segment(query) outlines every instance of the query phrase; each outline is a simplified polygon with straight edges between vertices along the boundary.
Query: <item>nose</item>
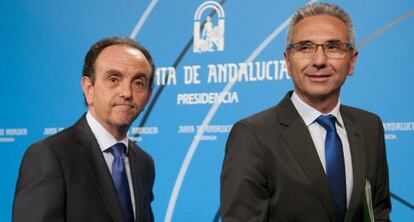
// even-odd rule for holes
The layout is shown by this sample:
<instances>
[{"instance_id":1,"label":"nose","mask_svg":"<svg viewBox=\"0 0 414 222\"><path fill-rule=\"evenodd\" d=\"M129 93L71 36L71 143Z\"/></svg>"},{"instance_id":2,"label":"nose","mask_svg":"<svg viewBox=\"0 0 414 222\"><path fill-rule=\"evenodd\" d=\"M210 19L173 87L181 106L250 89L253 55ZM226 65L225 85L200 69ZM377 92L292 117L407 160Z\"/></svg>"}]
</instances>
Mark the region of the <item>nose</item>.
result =
<instances>
[{"instance_id":1,"label":"nose","mask_svg":"<svg viewBox=\"0 0 414 222\"><path fill-rule=\"evenodd\" d=\"M314 54L311 61L312 65L313 66L318 69L321 69L327 66L327 59L328 59L323 47L323 45L318 45Z\"/></svg>"},{"instance_id":2,"label":"nose","mask_svg":"<svg viewBox=\"0 0 414 222\"><path fill-rule=\"evenodd\" d=\"M124 98L124 99L128 99L132 97L132 88L131 88L132 86L126 81L120 85L120 96Z\"/></svg>"}]
</instances>

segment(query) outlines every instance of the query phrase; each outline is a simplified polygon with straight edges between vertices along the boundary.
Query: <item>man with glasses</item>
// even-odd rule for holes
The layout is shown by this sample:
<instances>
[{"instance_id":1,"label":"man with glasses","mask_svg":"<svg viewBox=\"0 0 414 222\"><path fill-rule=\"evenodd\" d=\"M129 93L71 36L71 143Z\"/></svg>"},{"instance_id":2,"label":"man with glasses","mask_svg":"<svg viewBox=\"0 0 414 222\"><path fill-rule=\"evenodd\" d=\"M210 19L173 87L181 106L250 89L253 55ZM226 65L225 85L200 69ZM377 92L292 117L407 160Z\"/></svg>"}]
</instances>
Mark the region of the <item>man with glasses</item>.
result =
<instances>
[{"instance_id":1,"label":"man with glasses","mask_svg":"<svg viewBox=\"0 0 414 222\"><path fill-rule=\"evenodd\" d=\"M339 97L342 84L353 73L358 53L355 47L355 39L351 19L347 13L338 6L325 3L314 3L303 6L291 18L287 39L288 43L284 55L289 74L293 79L294 91L289 92L278 105L235 123L227 142L221 178L221 214L223 222L230 221L350 221L355 222L364 220L364 214L369 212L363 207L366 201L372 199L373 216L376 221L388 221L391 208L388 177L388 172L382 123L377 115L341 104Z\"/></svg>"}]
</instances>

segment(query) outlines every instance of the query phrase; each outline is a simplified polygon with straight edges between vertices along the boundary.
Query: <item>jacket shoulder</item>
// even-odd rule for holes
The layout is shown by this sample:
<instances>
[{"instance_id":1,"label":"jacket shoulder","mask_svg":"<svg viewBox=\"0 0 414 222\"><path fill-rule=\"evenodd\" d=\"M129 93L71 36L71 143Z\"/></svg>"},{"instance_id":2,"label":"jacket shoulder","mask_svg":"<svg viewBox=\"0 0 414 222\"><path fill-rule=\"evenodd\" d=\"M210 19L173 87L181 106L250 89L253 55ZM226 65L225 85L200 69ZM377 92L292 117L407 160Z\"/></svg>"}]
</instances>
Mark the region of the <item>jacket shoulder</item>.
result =
<instances>
[{"instance_id":1,"label":"jacket shoulder","mask_svg":"<svg viewBox=\"0 0 414 222\"><path fill-rule=\"evenodd\" d=\"M37 147L41 146L41 147L45 146L54 147L60 147L61 145L71 143L71 141L75 141L78 137L76 132L75 131L74 126L71 126L57 133L40 140L32 144L30 147Z\"/></svg>"},{"instance_id":2,"label":"jacket shoulder","mask_svg":"<svg viewBox=\"0 0 414 222\"><path fill-rule=\"evenodd\" d=\"M264 125L270 124L274 125L276 120L277 120L277 111L276 106L274 106L267 109L254 114L250 116L244 118L238 121L236 124L242 124L247 125L253 127L261 127Z\"/></svg>"},{"instance_id":3,"label":"jacket shoulder","mask_svg":"<svg viewBox=\"0 0 414 222\"><path fill-rule=\"evenodd\" d=\"M353 121L361 123L368 122L378 122L382 123L381 119L377 114L358 108L350 106L345 105L341 105L341 113L347 117L351 118Z\"/></svg>"}]
</instances>

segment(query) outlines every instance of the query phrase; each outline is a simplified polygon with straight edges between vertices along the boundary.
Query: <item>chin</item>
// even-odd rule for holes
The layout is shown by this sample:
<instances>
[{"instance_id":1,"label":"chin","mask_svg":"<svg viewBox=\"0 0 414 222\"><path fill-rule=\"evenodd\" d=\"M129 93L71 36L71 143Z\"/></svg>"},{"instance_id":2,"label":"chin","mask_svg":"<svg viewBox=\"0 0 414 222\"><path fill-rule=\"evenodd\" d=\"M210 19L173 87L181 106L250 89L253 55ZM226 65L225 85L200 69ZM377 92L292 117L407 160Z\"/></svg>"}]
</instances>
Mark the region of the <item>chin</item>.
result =
<instances>
[{"instance_id":1,"label":"chin","mask_svg":"<svg viewBox=\"0 0 414 222\"><path fill-rule=\"evenodd\" d=\"M129 117L125 117L123 118L117 118L112 120L112 125L116 126L118 128L126 128L130 126L135 119L136 118Z\"/></svg>"},{"instance_id":2,"label":"chin","mask_svg":"<svg viewBox=\"0 0 414 222\"><path fill-rule=\"evenodd\" d=\"M334 91L325 89L321 89L319 90L314 90L309 92L308 94L313 97L318 98L324 98L332 96L335 94Z\"/></svg>"}]
</instances>

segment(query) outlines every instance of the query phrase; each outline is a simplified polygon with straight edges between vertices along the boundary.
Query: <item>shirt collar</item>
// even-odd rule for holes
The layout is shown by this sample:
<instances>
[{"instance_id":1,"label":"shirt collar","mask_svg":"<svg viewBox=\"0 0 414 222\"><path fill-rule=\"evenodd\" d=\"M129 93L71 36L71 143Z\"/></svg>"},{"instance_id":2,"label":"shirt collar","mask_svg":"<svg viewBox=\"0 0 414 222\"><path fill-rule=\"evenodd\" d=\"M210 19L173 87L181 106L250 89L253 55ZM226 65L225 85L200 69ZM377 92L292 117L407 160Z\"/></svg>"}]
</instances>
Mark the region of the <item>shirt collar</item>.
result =
<instances>
[{"instance_id":1,"label":"shirt collar","mask_svg":"<svg viewBox=\"0 0 414 222\"><path fill-rule=\"evenodd\" d=\"M297 95L296 91L294 91L291 97L291 100L294 106L304 121L306 126L308 126L312 124L320 115L332 115L336 118L337 122L340 127L344 127L343 122L340 112L340 101L338 98L338 102L334 108L334 109L327 113L322 113L306 103Z\"/></svg>"},{"instance_id":2,"label":"shirt collar","mask_svg":"<svg viewBox=\"0 0 414 222\"><path fill-rule=\"evenodd\" d=\"M102 152L111 147L117 143L124 143L127 148L126 153L128 153L128 148L129 150L128 143L128 138L126 135L122 140L118 141L96 120L92 114L88 111L86 115L86 120L92 131L92 132L97 140L97 141Z\"/></svg>"}]
</instances>

